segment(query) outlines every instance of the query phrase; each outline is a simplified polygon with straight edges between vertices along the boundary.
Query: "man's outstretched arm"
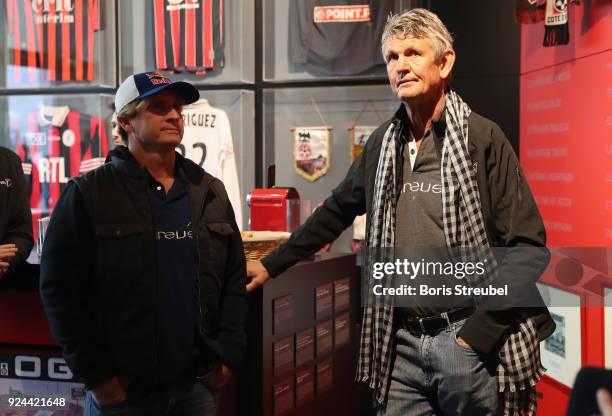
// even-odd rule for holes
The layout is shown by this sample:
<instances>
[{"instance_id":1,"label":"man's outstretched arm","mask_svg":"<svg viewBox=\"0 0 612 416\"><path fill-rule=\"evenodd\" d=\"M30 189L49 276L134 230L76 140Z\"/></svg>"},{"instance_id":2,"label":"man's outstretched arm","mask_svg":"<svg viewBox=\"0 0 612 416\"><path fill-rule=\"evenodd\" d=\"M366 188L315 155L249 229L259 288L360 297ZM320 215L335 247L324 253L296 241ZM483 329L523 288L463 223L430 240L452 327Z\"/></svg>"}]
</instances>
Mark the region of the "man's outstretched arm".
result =
<instances>
[{"instance_id":1,"label":"man's outstretched arm","mask_svg":"<svg viewBox=\"0 0 612 416\"><path fill-rule=\"evenodd\" d=\"M251 291L262 285L271 277L275 277L299 261L306 259L319 250L325 245L333 241L347 228L353 223L355 217L366 213L365 192L365 158L365 152L357 158L349 170L346 177L317 210L310 216L306 222L292 234L289 240L260 261L248 261L247 266L247 276L252 280L247 286L247 290Z\"/></svg>"}]
</instances>

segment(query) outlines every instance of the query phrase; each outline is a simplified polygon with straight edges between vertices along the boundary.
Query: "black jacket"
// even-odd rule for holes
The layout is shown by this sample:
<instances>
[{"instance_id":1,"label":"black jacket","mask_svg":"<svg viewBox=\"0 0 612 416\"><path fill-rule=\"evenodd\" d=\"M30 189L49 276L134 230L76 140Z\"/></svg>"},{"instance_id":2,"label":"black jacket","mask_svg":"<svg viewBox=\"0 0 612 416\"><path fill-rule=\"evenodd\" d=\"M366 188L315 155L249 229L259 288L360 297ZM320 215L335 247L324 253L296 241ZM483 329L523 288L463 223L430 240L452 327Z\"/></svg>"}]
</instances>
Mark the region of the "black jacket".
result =
<instances>
[{"instance_id":1,"label":"black jacket","mask_svg":"<svg viewBox=\"0 0 612 416\"><path fill-rule=\"evenodd\" d=\"M54 210L44 243L41 265L41 293L52 331L62 346L68 366L90 386L112 376L125 376L143 389L153 388L156 383L157 359L158 314L164 313L158 306L157 269L153 222L147 183L147 174L125 147L117 147L110 153L105 165L69 182ZM192 219L192 226L198 262L198 294L199 314L196 335L199 352L199 365L208 368L220 361L236 368L243 359L246 343L245 327L247 308L245 284L245 260L241 237L223 184L190 161L177 154L177 162L187 177Z\"/></svg>"},{"instance_id":2,"label":"black jacket","mask_svg":"<svg viewBox=\"0 0 612 416\"><path fill-rule=\"evenodd\" d=\"M546 249L534 251L532 247L545 247L546 237L543 223L527 183L525 182L514 151L500 128L490 120L472 112L468 120L469 132L468 149L472 163L477 166L477 179L486 229L491 246L513 248L507 251L499 272L500 277L519 272L523 281L527 280L533 286L549 262L549 255ZM407 126L406 114L403 105L393 118L379 126L371 135L361 156L356 159L345 178L332 192L321 207L314 212L304 225L293 233L290 240L261 261L272 276L276 276L298 261L307 257L338 237L342 231L352 224L356 216L369 212L374 192L374 181L384 135L391 121L400 121ZM475 349L486 354L493 353L510 329L513 314L519 313L518 308L481 308L466 321L458 334ZM538 294L539 307L521 311L535 317L540 341L554 332L554 323L540 298ZM434 125L437 149L441 153L441 140L445 127L443 119ZM400 161L398 177L402 178ZM398 191L402 181L397 181Z\"/></svg>"},{"instance_id":3,"label":"black jacket","mask_svg":"<svg viewBox=\"0 0 612 416\"><path fill-rule=\"evenodd\" d=\"M7 148L0 147L0 245L9 244L15 244L19 250L9 268L9 274L16 265L26 260L33 246L32 220L25 178L19 157Z\"/></svg>"}]
</instances>

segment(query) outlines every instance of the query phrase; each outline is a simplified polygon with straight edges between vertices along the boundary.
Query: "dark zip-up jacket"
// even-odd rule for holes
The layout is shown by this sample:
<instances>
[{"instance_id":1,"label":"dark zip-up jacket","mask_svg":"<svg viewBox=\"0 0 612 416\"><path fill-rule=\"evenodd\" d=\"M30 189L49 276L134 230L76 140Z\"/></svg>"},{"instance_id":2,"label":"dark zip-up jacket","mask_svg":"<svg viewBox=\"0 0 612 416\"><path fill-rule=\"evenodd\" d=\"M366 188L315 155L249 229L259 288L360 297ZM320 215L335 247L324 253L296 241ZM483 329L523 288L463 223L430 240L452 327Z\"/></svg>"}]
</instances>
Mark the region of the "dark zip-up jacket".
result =
<instances>
[{"instance_id":1,"label":"dark zip-up jacket","mask_svg":"<svg viewBox=\"0 0 612 416\"><path fill-rule=\"evenodd\" d=\"M0 245L9 244L15 244L19 250L10 264L8 272L10 274L16 265L26 260L33 246L32 220L25 177L21 165L19 157L7 148L0 147Z\"/></svg>"},{"instance_id":2,"label":"dark zip-up jacket","mask_svg":"<svg viewBox=\"0 0 612 416\"><path fill-rule=\"evenodd\" d=\"M123 376L144 390L156 388L158 329L158 315L165 312L158 307L158 281L153 219L148 192L147 171L137 163L126 147L117 147L110 153L105 165L69 182L54 210L44 243L41 265L41 293L52 331L62 346L67 364L90 387L112 376ZM196 333L199 367L210 368L221 361L235 368L242 362L246 344L245 328L247 308L245 284L245 260L241 237L223 184L192 162L177 154L177 163L187 179L197 263L197 300L184 300L197 302L198 315Z\"/></svg>"},{"instance_id":3,"label":"dark zip-up jacket","mask_svg":"<svg viewBox=\"0 0 612 416\"><path fill-rule=\"evenodd\" d=\"M471 160L477 171L477 180L488 239L492 247L508 247L498 273L501 277L519 273L522 282L527 281L535 291L535 283L549 262L549 254L545 248L546 236L543 223L527 183L525 182L514 151L500 128L489 120L472 111L467 122L469 130L468 149ZM405 110L403 105L394 116L376 129L369 138L362 154L354 162L344 180L332 191L332 195L310 217L304 225L294 232L288 241L262 260L264 266L272 276L276 276L297 262L310 256L324 245L334 240L353 223L355 217L370 212L374 192L374 183L384 135L391 122L408 124ZM468 319L458 334L473 348L485 354L493 354L510 330L514 315L520 313L534 316L540 341L554 332L555 325L541 299L536 293L538 307L525 309L500 307L480 308ZM444 137L444 123L434 123L435 135L439 140ZM401 160L398 161L398 193L401 186ZM441 153L441 139L435 144ZM536 246L543 250L533 250Z\"/></svg>"}]
</instances>

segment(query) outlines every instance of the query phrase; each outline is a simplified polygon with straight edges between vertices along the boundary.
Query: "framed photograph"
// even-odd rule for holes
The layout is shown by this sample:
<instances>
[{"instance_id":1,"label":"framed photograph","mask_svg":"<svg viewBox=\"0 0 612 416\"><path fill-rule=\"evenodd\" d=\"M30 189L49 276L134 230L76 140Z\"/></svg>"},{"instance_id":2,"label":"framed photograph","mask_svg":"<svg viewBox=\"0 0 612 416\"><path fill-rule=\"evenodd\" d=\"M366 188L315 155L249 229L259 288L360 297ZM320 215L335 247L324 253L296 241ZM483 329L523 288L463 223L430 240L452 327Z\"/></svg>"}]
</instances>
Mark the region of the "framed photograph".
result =
<instances>
[{"instance_id":1,"label":"framed photograph","mask_svg":"<svg viewBox=\"0 0 612 416\"><path fill-rule=\"evenodd\" d=\"M345 279L336 280L334 283L334 308L335 312L339 312L343 310L348 308L350 304L350 278L343 278Z\"/></svg>"},{"instance_id":2,"label":"framed photograph","mask_svg":"<svg viewBox=\"0 0 612 416\"><path fill-rule=\"evenodd\" d=\"M313 328L309 328L299 332L295 336L295 346L296 354L295 353L296 368L314 359L314 332Z\"/></svg>"},{"instance_id":3,"label":"framed photograph","mask_svg":"<svg viewBox=\"0 0 612 416\"><path fill-rule=\"evenodd\" d=\"M540 344L540 348L542 363L547 370L545 375L568 387L572 386L576 375L582 366L582 314L580 306L580 295L565 291L548 285L538 284L538 288L547 302L549 311L556 325L554 333Z\"/></svg>"},{"instance_id":4,"label":"framed photograph","mask_svg":"<svg viewBox=\"0 0 612 416\"><path fill-rule=\"evenodd\" d=\"M315 288L315 319L318 320L325 318L333 314L333 297L334 291L332 282L328 283Z\"/></svg>"},{"instance_id":5,"label":"framed photograph","mask_svg":"<svg viewBox=\"0 0 612 416\"><path fill-rule=\"evenodd\" d=\"M331 356L321 361L316 367L316 387L317 395L321 395L323 393L332 389L333 385L333 358Z\"/></svg>"},{"instance_id":6,"label":"framed photograph","mask_svg":"<svg viewBox=\"0 0 612 416\"><path fill-rule=\"evenodd\" d=\"M273 386L274 400L274 416L279 416L293 413L294 406L294 376L291 376Z\"/></svg>"},{"instance_id":7,"label":"framed photograph","mask_svg":"<svg viewBox=\"0 0 612 416\"><path fill-rule=\"evenodd\" d=\"M290 294L273 299L273 332L275 335L290 329L292 324L294 315L293 296Z\"/></svg>"},{"instance_id":8,"label":"framed photograph","mask_svg":"<svg viewBox=\"0 0 612 416\"><path fill-rule=\"evenodd\" d=\"M313 400L314 396L314 369L310 367L296 373L296 406L298 407L303 405Z\"/></svg>"},{"instance_id":9,"label":"framed photograph","mask_svg":"<svg viewBox=\"0 0 612 416\"><path fill-rule=\"evenodd\" d=\"M335 348L338 348L349 343L350 339L350 316L348 311L335 317L334 322L334 330Z\"/></svg>"},{"instance_id":10,"label":"framed photograph","mask_svg":"<svg viewBox=\"0 0 612 416\"><path fill-rule=\"evenodd\" d=\"M323 355L333 350L333 320L328 320L316 326L316 355L318 359Z\"/></svg>"},{"instance_id":11,"label":"framed photograph","mask_svg":"<svg viewBox=\"0 0 612 416\"><path fill-rule=\"evenodd\" d=\"M294 336L293 335L281 339L273 343L273 353L274 371L275 377L290 371L293 370L294 364Z\"/></svg>"}]
</instances>

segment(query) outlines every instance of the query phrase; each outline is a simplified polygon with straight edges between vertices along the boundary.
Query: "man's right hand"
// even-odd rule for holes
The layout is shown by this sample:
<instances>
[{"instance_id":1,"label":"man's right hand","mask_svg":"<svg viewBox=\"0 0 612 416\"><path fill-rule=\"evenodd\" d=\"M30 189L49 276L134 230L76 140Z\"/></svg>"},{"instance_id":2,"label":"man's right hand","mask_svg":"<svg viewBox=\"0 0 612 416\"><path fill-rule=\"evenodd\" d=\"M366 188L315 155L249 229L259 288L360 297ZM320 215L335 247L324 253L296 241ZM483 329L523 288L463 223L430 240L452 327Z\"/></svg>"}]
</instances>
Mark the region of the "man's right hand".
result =
<instances>
[{"instance_id":1,"label":"man's right hand","mask_svg":"<svg viewBox=\"0 0 612 416\"><path fill-rule=\"evenodd\" d=\"M92 391L94 398L99 404L106 405L115 405L124 402L127 398L127 382L124 380L117 377L113 377L97 384L93 387Z\"/></svg>"},{"instance_id":2,"label":"man's right hand","mask_svg":"<svg viewBox=\"0 0 612 416\"><path fill-rule=\"evenodd\" d=\"M10 265L10 260L12 260L15 256L18 251L18 249L15 244L4 244L0 246L0 278L2 278L7 272Z\"/></svg>"},{"instance_id":3,"label":"man's right hand","mask_svg":"<svg viewBox=\"0 0 612 416\"><path fill-rule=\"evenodd\" d=\"M270 279L270 275L267 270L259 260L254 261L248 261L246 269L247 269L247 276L252 280L246 287L246 291L250 292L265 284L266 281Z\"/></svg>"},{"instance_id":4,"label":"man's right hand","mask_svg":"<svg viewBox=\"0 0 612 416\"><path fill-rule=\"evenodd\" d=\"M606 388L602 388L597 391L596 395L599 409L601 412L601 416L612 416L612 395L610 391Z\"/></svg>"}]
</instances>

